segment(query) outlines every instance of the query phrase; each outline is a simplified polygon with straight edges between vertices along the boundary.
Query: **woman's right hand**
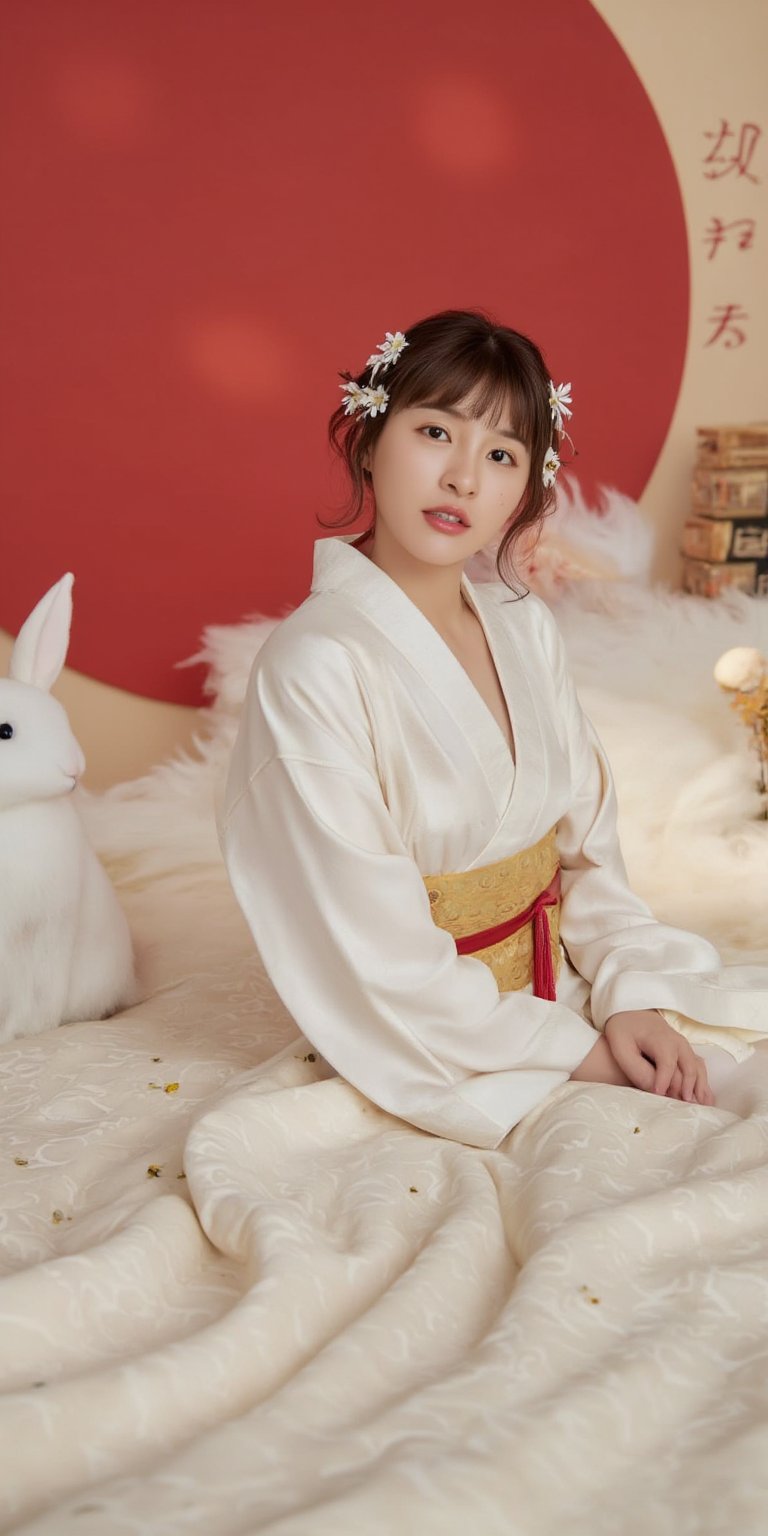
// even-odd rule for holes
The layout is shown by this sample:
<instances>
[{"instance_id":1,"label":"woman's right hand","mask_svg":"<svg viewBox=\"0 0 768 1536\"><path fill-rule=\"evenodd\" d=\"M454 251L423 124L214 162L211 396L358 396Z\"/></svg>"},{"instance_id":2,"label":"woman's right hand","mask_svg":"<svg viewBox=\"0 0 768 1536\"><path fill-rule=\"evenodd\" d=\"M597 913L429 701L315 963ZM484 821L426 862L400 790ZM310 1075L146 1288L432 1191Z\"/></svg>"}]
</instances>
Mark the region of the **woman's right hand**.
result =
<instances>
[{"instance_id":1,"label":"woman's right hand","mask_svg":"<svg viewBox=\"0 0 768 1536\"><path fill-rule=\"evenodd\" d=\"M570 1080L600 1082L618 1086L638 1087L625 1074L614 1058L607 1039L604 1034L600 1034L595 1045L574 1071L570 1075ZM676 1099L682 1099L682 1072L678 1067L664 1096ZM714 1098L707 1084L699 1101L710 1105L714 1104Z\"/></svg>"},{"instance_id":2,"label":"woman's right hand","mask_svg":"<svg viewBox=\"0 0 768 1536\"><path fill-rule=\"evenodd\" d=\"M714 1097L709 1087L706 1064L703 1059L697 1056L685 1036L670 1025L658 1008L620 1011L609 1016L605 1022L604 1032L610 1051L633 1085L649 1092L710 1106L714 1105Z\"/></svg>"}]
</instances>

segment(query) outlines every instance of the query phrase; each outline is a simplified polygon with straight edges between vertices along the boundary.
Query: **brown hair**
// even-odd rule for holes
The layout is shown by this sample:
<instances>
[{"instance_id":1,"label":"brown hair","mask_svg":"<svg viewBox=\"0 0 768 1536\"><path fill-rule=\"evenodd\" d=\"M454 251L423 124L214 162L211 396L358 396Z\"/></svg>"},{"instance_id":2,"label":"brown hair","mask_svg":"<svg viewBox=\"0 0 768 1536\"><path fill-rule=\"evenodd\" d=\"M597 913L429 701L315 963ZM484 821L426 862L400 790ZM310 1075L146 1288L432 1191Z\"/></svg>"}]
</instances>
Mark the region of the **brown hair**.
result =
<instances>
[{"instance_id":1,"label":"brown hair","mask_svg":"<svg viewBox=\"0 0 768 1536\"><path fill-rule=\"evenodd\" d=\"M539 349L530 339L476 310L443 310L416 323L405 332L407 344L393 365L378 372L374 384L382 383L389 394L388 414L428 401L443 407L453 406L478 390L474 412L476 420L488 415L491 426L496 426L507 403L511 407L514 427L531 456L529 479L511 527L506 531L495 556L499 577L509 586L502 567L508 554L511 565L515 547L525 530L541 525L555 505L554 487L545 488L542 477L546 452L551 446L558 452L561 438L554 425L549 402L550 374ZM332 524L317 515L322 527L341 527L355 521L364 508L367 493L372 493L372 476L362 463L382 432L387 416L370 417L359 410L349 416L342 401L329 420L329 441L346 466L352 486L349 502L340 520ZM368 366L357 377L344 370L339 377L362 386L371 382ZM376 517L373 505L371 528Z\"/></svg>"}]
</instances>

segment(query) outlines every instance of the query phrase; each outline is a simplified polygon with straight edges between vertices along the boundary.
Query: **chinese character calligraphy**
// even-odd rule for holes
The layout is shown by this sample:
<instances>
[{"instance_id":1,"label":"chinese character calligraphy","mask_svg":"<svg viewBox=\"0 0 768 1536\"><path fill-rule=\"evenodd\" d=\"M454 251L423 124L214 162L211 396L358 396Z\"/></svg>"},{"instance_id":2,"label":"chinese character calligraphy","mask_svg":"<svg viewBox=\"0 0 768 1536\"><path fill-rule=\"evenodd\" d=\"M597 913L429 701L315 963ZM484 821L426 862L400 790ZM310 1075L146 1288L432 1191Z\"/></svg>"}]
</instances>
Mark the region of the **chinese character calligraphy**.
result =
<instances>
[{"instance_id":1,"label":"chinese character calligraphy","mask_svg":"<svg viewBox=\"0 0 768 1536\"><path fill-rule=\"evenodd\" d=\"M753 241L757 222L752 218L743 218L732 220L727 223L718 217L713 216L704 237L704 243L709 245L708 259L712 260L718 248L728 240L730 231L736 232L733 237L733 242L738 250L747 250L751 248Z\"/></svg>"},{"instance_id":2,"label":"chinese character calligraphy","mask_svg":"<svg viewBox=\"0 0 768 1536\"><path fill-rule=\"evenodd\" d=\"M711 167L703 173L708 179L718 179L735 171L737 177L746 177L753 182L758 182L759 178L750 172L749 165L762 131L756 124L748 123L742 124L739 133L738 143L732 153L728 154L723 153L727 139L735 137L735 133L726 120L722 118L720 129L716 132L706 132L704 137L716 140L711 150L704 160L704 164Z\"/></svg>"},{"instance_id":3,"label":"chinese character calligraphy","mask_svg":"<svg viewBox=\"0 0 768 1536\"><path fill-rule=\"evenodd\" d=\"M760 184L760 178L752 168L754 157L763 130L757 123L743 122L736 130L726 118L721 118L719 128L703 133L711 145L702 162L704 178L719 181L730 175L737 182ZM734 216L727 220L718 214L712 214L702 240L707 249L707 261L713 261L724 246L723 260L728 264L728 253L747 252L753 248L757 227L756 219L737 207ZM715 305L708 319L709 332L704 347L721 346L729 350L743 346L748 339L745 324L750 316L740 303L724 302Z\"/></svg>"},{"instance_id":4,"label":"chinese character calligraphy","mask_svg":"<svg viewBox=\"0 0 768 1536\"><path fill-rule=\"evenodd\" d=\"M710 346L721 340L726 348L738 347L746 341L746 334L735 321L744 321L749 318L746 312L737 305L733 304L723 304L716 307L708 323L714 326L712 333L705 345Z\"/></svg>"}]
</instances>

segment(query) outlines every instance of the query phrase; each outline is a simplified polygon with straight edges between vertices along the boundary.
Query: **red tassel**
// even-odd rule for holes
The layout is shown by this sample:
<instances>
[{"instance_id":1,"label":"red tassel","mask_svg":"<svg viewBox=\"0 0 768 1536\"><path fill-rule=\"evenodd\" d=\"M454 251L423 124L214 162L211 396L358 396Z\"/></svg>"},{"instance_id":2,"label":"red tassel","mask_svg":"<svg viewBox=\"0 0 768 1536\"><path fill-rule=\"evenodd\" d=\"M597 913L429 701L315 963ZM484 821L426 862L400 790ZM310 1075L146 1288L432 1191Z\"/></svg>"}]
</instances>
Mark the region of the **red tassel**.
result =
<instances>
[{"instance_id":1,"label":"red tassel","mask_svg":"<svg viewBox=\"0 0 768 1536\"><path fill-rule=\"evenodd\" d=\"M556 1001L556 991L551 949L549 926L544 903L535 910L533 929L534 960L533 995L547 1000Z\"/></svg>"}]
</instances>

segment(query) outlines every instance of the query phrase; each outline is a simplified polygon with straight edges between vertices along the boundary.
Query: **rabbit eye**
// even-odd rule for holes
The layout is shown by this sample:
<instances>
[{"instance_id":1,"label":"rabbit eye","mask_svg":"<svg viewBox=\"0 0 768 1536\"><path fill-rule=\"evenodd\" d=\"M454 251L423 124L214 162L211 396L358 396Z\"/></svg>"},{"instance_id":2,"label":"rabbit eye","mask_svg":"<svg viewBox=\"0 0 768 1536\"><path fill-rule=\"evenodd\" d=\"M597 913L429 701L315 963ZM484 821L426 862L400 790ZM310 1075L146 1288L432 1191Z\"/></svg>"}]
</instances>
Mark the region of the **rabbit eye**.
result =
<instances>
[{"instance_id":1,"label":"rabbit eye","mask_svg":"<svg viewBox=\"0 0 768 1536\"><path fill-rule=\"evenodd\" d=\"M14 734L14 728L9 722L0 723L0 739L6 740L12 738Z\"/></svg>"}]
</instances>

